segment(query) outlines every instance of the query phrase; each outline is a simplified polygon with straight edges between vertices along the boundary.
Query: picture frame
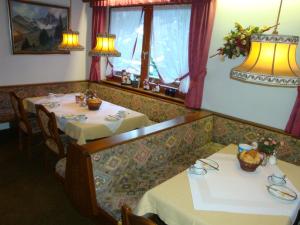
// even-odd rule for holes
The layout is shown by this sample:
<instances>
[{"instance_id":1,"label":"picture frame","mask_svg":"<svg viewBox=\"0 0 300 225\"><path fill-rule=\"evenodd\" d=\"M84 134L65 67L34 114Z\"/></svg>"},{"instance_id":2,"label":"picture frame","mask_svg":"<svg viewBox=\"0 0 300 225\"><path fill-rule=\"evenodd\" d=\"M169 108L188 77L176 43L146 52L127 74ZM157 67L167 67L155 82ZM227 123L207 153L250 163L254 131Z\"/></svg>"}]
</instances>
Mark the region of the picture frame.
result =
<instances>
[{"instance_id":1,"label":"picture frame","mask_svg":"<svg viewBox=\"0 0 300 225\"><path fill-rule=\"evenodd\" d=\"M68 54L71 52L64 50L58 50L58 46L62 39L62 32L69 29L70 8L65 6L51 5L32 1L12 0L8 0L8 5L10 30L12 53L15 54Z\"/></svg>"}]
</instances>

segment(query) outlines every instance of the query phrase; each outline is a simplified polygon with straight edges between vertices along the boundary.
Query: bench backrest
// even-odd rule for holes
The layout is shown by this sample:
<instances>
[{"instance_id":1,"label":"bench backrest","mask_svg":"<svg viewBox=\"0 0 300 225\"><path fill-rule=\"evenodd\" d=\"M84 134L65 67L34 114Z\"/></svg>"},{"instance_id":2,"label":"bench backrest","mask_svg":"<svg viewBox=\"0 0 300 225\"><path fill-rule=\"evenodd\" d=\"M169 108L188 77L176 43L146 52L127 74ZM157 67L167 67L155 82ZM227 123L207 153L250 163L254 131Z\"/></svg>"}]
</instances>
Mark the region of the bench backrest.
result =
<instances>
[{"instance_id":1,"label":"bench backrest","mask_svg":"<svg viewBox=\"0 0 300 225\"><path fill-rule=\"evenodd\" d=\"M134 174L137 170L141 173L163 165L166 164L183 165L182 170L185 169L194 162L201 153L197 152L200 147L210 142L212 138L212 127L213 117L209 116L190 123L181 125L164 131L147 136L109 148L91 155L94 176L96 181L95 183L96 189L103 191L110 190L113 185L120 182L121 178L127 174Z\"/></svg>"},{"instance_id":2,"label":"bench backrest","mask_svg":"<svg viewBox=\"0 0 300 225\"><path fill-rule=\"evenodd\" d=\"M62 82L54 83L32 84L19 85L9 86L0 86L0 122L7 122L13 120L14 116L9 96L9 92L13 92L17 94L18 97L22 98L38 96L44 96L49 94L47 93L59 93L80 92L84 92L88 87L88 81L75 81L73 82Z\"/></svg>"},{"instance_id":3,"label":"bench backrest","mask_svg":"<svg viewBox=\"0 0 300 225\"><path fill-rule=\"evenodd\" d=\"M102 99L110 102L142 113L147 115L149 119L156 122L160 122L175 118L179 116L185 115L193 110L188 109L183 105L176 104L169 101L163 100L159 98L145 96L140 94L131 92L99 83L90 83L89 89L96 91L98 96Z\"/></svg>"},{"instance_id":4,"label":"bench backrest","mask_svg":"<svg viewBox=\"0 0 300 225\"><path fill-rule=\"evenodd\" d=\"M222 144L227 145L233 143L237 144L242 143L248 143L257 142L261 137L268 138L270 137L280 143L277 149L277 157L285 161L295 164L300 165L300 139L291 136L281 131L273 129L272 128L268 129L263 126L259 126L258 124L250 123L245 122L220 116L214 114L213 125L213 141Z\"/></svg>"}]
</instances>

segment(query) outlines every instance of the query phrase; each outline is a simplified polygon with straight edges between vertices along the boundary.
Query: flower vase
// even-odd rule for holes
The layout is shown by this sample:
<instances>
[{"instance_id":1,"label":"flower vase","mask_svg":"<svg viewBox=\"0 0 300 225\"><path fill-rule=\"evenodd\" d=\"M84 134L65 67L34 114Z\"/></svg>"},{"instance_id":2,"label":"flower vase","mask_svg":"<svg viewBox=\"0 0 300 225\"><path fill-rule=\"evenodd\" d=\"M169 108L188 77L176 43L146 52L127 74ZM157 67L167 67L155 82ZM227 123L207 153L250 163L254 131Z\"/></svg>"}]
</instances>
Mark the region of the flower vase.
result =
<instances>
[{"instance_id":1,"label":"flower vase","mask_svg":"<svg viewBox=\"0 0 300 225\"><path fill-rule=\"evenodd\" d=\"M269 156L268 163L271 165L276 165L277 164L277 160L276 155L274 152L273 154Z\"/></svg>"}]
</instances>

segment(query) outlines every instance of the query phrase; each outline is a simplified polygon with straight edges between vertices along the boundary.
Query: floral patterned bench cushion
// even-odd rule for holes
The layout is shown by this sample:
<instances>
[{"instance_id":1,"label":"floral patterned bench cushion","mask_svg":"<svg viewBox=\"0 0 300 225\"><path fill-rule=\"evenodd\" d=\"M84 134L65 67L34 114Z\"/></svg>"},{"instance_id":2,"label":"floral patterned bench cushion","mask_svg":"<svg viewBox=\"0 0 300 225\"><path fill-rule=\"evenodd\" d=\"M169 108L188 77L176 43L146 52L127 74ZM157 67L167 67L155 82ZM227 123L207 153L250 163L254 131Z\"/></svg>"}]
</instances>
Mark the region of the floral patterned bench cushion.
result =
<instances>
[{"instance_id":1,"label":"floral patterned bench cushion","mask_svg":"<svg viewBox=\"0 0 300 225\"><path fill-rule=\"evenodd\" d=\"M300 165L300 139L298 139L283 133L273 131L252 125L233 120L226 118L218 116L214 116L213 129L213 142L220 143L226 145L233 143L237 144L240 143L251 143L258 140L262 137L275 139L277 142L281 142L281 144L278 148L277 156L282 160L298 165Z\"/></svg>"},{"instance_id":2,"label":"floral patterned bench cushion","mask_svg":"<svg viewBox=\"0 0 300 225\"><path fill-rule=\"evenodd\" d=\"M97 202L99 206L111 215L117 220L120 220L121 216L121 206L125 203L134 209L145 192L159 184L176 175L186 169L199 158L203 158L220 150L224 146L220 144L210 142L194 150L190 156L184 155L173 161L161 163L161 165L150 168L145 167L137 168L134 170L127 171L120 167L114 170L113 176L106 170L103 171L99 170L93 170ZM56 165L56 171L61 177L65 177L66 158L65 158L58 161ZM98 155L94 153L93 158L97 159Z\"/></svg>"},{"instance_id":3,"label":"floral patterned bench cushion","mask_svg":"<svg viewBox=\"0 0 300 225\"><path fill-rule=\"evenodd\" d=\"M177 156L174 160L167 161L162 161L159 166L147 167L142 167L134 169L126 170L121 165L114 170L113 175L107 173L107 169L104 171L98 170L94 170L94 174L97 200L98 205L111 215L117 220L120 220L121 216L121 206L125 203L134 209L145 192L152 188L176 175L186 169L198 159L220 150L225 146L215 143L208 143L205 145L194 149L192 154L182 154L181 156Z\"/></svg>"},{"instance_id":4,"label":"floral patterned bench cushion","mask_svg":"<svg viewBox=\"0 0 300 225\"><path fill-rule=\"evenodd\" d=\"M98 96L106 101L112 102L113 103L142 113L147 115L149 119L156 122L160 122L175 118L175 117L185 115L193 110L189 109L182 105L182 106L177 104L168 102L154 98L148 97L130 92L116 88L111 87L95 83L90 83L90 89L95 90Z\"/></svg>"}]
</instances>

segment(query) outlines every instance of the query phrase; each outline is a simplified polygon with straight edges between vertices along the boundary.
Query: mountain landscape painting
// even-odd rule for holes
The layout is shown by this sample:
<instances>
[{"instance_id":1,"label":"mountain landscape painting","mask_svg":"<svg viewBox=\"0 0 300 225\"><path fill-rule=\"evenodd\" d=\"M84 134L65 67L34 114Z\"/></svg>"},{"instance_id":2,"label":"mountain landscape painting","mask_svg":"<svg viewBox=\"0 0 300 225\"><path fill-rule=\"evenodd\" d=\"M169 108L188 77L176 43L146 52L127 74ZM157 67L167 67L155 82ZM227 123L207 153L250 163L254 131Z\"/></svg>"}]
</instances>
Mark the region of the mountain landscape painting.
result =
<instances>
[{"instance_id":1,"label":"mountain landscape painting","mask_svg":"<svg viewBox=\"0 0 300 225\"><path fill-rule=\"evenodd\" d=\"M62 39L62 32L68 29L69 25L69 8L60 6L49 5L26 1L8 0L9 8L11 31L11 37L13 54L50 54L55 53L64 54L69 52L67 51L62 51L57 49Z\"/></svg>"}]
</instances>

